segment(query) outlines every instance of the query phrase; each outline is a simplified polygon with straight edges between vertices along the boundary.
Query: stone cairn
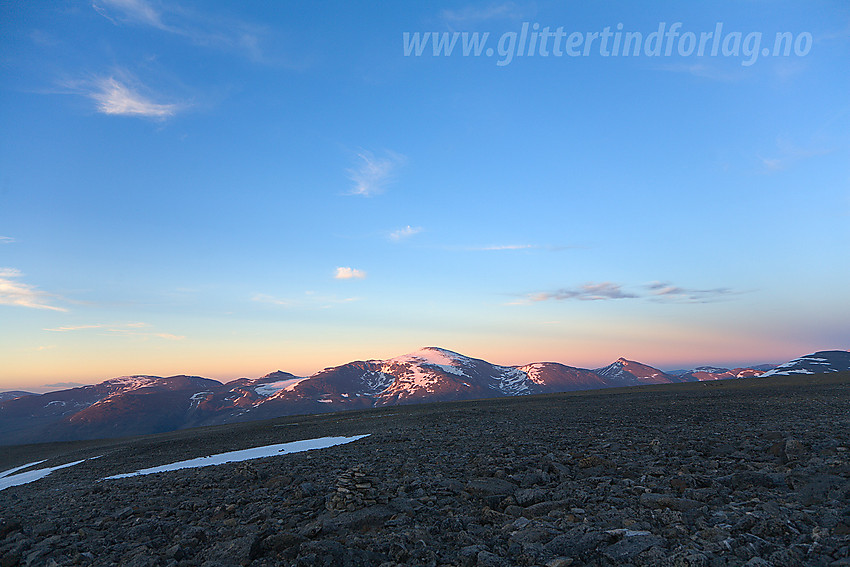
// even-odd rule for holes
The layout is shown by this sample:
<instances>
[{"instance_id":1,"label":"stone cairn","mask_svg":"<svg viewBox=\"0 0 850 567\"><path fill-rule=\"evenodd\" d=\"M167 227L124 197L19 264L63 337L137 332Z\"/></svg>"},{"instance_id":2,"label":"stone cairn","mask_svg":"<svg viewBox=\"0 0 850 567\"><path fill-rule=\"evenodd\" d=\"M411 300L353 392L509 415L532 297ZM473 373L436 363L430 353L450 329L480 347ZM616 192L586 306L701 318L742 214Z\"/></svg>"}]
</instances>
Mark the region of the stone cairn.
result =
<instances>
[{"instance_id":1,"label":"stone cairn","mask_svg":"<svg viewBox=\"0 0 850 567\"><path fill-rule=\"evenodd\" d=\"M387 497L379 494L377 488L377 480L368 468L363 465L358 464L347 470L338 477L336 484L336 490L326 499L326 508L331 511L353 511L379 503L386 503Z\"/></svg>"}]
</instances>

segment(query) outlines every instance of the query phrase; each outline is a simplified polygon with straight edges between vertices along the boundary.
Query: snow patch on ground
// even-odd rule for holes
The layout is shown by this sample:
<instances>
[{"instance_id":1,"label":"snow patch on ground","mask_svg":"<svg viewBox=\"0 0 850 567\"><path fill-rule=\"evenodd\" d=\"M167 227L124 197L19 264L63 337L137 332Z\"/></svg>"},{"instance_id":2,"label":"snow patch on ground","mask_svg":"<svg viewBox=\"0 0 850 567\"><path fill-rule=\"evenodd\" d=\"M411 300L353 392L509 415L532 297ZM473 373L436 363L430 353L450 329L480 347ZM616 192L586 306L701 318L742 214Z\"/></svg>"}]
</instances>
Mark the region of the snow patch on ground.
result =
<instances>
[{"instance_id":1,"label":"snow patch on ground","mask_svg":"<svg viewBox=\"0 0 850 567\"><path fill-rule=\"evenodd\" d=\"M109 480L144 475L190 468L197 468L256 459L325 448L350 443L369 436L371 434L366 434L349 437L326 437L258 447L222 453L139 470L131 473L125 473L106 477L101 480Z\"/></svg>"},{"instance_id":2,"label":"snow patch on ground","mask_svg":"<svg viewBox=\"0 0 850 567\"><path fill-rule=\"evenodd\" d=\"M0 473L0 491L10 487L31 483L47 476L54 471L76 465L83 462L88 459L84 459L61 465L28 471L14 475L15 471L21 470L45 461L39 461L20 466Z\"/></svg>"},{"instance_id":3,"label":"snow patch on ground","mask_svg":"<svg viewBox=\"0 0 850 567\"><path fill-rule=\"evenodd\" d=\"M32 462L0 472L0 479L4 478L15 473L16 472L39 464L46 461L44 459L39 461Z\"/></svg>"}]
</instances>

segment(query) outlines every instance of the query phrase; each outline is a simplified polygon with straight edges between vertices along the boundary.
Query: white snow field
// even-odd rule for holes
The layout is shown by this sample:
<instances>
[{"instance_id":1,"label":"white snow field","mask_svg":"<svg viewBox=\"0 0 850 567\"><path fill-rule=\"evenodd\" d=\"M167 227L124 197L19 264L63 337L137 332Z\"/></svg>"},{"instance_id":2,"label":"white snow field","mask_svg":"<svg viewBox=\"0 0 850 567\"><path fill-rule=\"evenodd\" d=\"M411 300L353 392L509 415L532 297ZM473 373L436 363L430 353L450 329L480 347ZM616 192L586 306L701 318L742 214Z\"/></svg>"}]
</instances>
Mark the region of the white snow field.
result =
<instances>
[{"instance_id":1,"label":"white snow field","mask_svg":"<svg viewBox=\"0 0 850 567\"><path fill-rule=\"evenodd\" d=\"M45 461L39 461L23 465L6 471L0 472L0 491L10 487L30 483L45 477L56 470L73 466L83 462L88 459L81 460L57 466L33 470L17 474L13 474L17 471L40 463Z\"/></svg>"},{"instance_id":2,"label":"white snow field","mask_svg":"<svg viewBox=\"0 0 850 567\"><path fill-rule=\"evenodd\" d=\"M369 434L347 437L326 437L258 447L227 452L173 463L106 477L102 480L118 479L129 477L190 468L197 468L256 459L325 448L352 442L369 436Z\"/></svg>"}]
</instances>

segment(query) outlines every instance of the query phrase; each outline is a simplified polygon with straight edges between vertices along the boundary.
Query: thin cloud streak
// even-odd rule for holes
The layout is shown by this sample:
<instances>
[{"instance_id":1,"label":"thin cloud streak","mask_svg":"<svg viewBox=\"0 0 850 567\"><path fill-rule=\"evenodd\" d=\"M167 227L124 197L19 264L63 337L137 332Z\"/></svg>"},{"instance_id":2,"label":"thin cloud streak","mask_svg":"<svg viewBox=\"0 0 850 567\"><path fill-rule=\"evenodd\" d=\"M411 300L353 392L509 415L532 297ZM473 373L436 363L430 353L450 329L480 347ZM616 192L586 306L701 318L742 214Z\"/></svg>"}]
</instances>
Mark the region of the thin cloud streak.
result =
<instances>
[{"instance_id":1,"label":"thin cloud streak","mask_svg":"<svg viewBox=\"0 0 850 567\"><path fill-rule=\"evenodd\" d=\"M19 270L12 268L0 268L0 305L8 305L65 312L68 310L50 303L57 296L39 290L33 286L16 280L23 275Z\"/></svg>"},{"instance_id":2,"label":"thin cloud streak","mask_svg":"<svg viewBox=\"0 0 850 567\"><path fill-rule=\"evenodd\" d=\"M92 5L96 11L115 25L127 24L152 27L163 32L186 38L195 45L240 53L254 61L261 62L265 57L260 43L265 32L264 27L235 19L231 16L223 17L193 11L173 3L166 4L159 10L144 0L100 0Z\"/></svg>"},{"instance_id":3,"label":"thin cloud streak","mask_svg":"<svg viewBox=\"0 0 850 567\"><path fill-rule=\"evenodd\" d=\"M256 294L250 300L258 302L265 303L285 308L317 308L326 309L336 305L360 301L362 298L354 297L338 298L334 296L324 296L318 295L312 292L304 292L305 297L300 299L288 299L280 298L265 294Z\"/></svg>"},{"instance_id":4,"label":"thin cloud streak","mask_svg":"<svg viewBox=\"0 0 850 567\"><path fill-rule=\"evenodd\" d=\"M485 6L469 6L459 9L445 9L440 12L440 17L445 23L451 27L472 25L487 21L498 19L520 19L528 16L528 10L522 10L515 2L509 1L504 2L495 2Z\"/></svg>"},{"instance_id":5,"label":"thin cloud streak","mask_svg":"<svg viewBox=\"0 0 850 567\"><path fill-rule=\"evenodd\" d=\"M683 303L710 303L724 300L736 295L743 293L732 289L723 287L708 289L696 289L679 287L666 282L654 282L646 286L650 291L651 299L655 301Z\"/></svg>"},{"instance_id":6,"label":"thin cloud streak","mask_svg":"<svg viewBox=\"0 0 850 567\"><path fill-rule=\"evenodd\" d=\"M170 333L146 332L142 332L124 328L110 328L105 330L107 332L101 334L108 336L140 337L144 339L153 338L158 338L166 340L178 341L187 338L183 335L177 335Z\"/></svg>"},{"instance_id":7,"label":"thin cloud streak","mask_svg":"<svg viewBox=\"0 0 850 567\"><path fill-rule=\"evenodd\" d=\"M265 294L256 294L250 299L253 301L272 304L285 307L289 307L295 305L292 301L276 298L272 296Z\"/></svg>"},{"instance_id":8,"label":"thin cloud streak","mask_svg":"<svg viewBox=\"0 0 850 567\"><path fill-rule=\"evenodd\" d=\"M146 338L159 338L167 340L184 340L186 336L169 333L150 331L143 331L137 330L151 326L143 322L129 322L127 323L95 324L60 326L55 328L46 328L42 330L53 332L74 332L100 329L104 331L98 334L109 336L130 336Z\"/></svg>"},{"instance_id":9,"label":"thin cloud streak","mask_svg":"<svg viewBox=\"0 0 850 567\"><path fill-rule=\"evenodd\" d=\"M693 63L691 64L674 64L658 65L654 67L657 70L668 72L689 74L693 76L719 82L732 82L743 79L742 69L735 69L733 73L720 68L699 63Z\"/></svg>"},{"instance_id":10,"label":"thin cloud streak","mask_svg":"<svg viewBox=\"0 0 850 567\"><path fill-rule=\"evenodd\" d=\"M64 388L62 389L71 388L82 387L87 385L87 384L76 382L56 382L58 383L45 384L40 387L45 388Z\"/></svg>"},{"instance_id":11,"label":"thin cloud streak","mask_svg":"<svg viewBox=\"0 0 850 567\"><path fill-rule=\"evenodd\" d=\"M503 245L475 246L460 248L460 250L475 252L504 251L531 250L537 250L551 252L558 252L567 250L580 249L584 247L569 245L548 245L526 244L507 244ZM456 250L459 248L448 248Z\"/></svg>"},{"instance_id":12,"label":"thin cloud streak","mask_svg":"<svg viewBox=\"0 0 850 567\"><path fill-rule=\"evenodd\" d=\"M646 293L624 290L621 284L610 282L590 282L581 286L572 288L564 288L553 291L530 293L525 295L523 299L507 303L506 305L526 305L537 302L574 300L585 301L599 301L625 299L643 299L654 302L667 303L709 303L729 299L744 292L724 287L705 289L684 288L665 282L653 282L644 286Z\"/></svg>"},{"instance_id":13,"label":"thin cloud streak","mask_svg":"<svg viewBox=\"0 0 850 567\"><path fill-rule=\"evenodd\" d=\"M91 329L103 328L107 325L94 324L92 325L87 325L65 326L54 328L46 328L42 330L53 332L68 332Z\"/></svg>"},{"instance_id":14,"label":"thin cloud streak","mask_svg":"<svg viewBox=\"0 0 850 567\"><path fill-rule=\"evenodd\" d=\"M516 250L533 249L538 248L538 246L532 245L492 245L494 246L476 247L468 249L474 251L505 251Z\"/></svg>"},{"instance_id":15,"label":"thin cloud streak","mask_svg":"<svg viewBox=\"0 0 850 567\"><path fill-rule=\"evenodd\" d=\"M17 239L10 237L4 236L0 236L0 244L8 244L15 243Z\"/></svg>"},{"instance_id":16,"label":"thin cloud streak","mask_svg":"<svg viewBox=\"0 0 850 567\"><path fill-rule=\"evenodd\" d=\"M610 282L603 282L595 283L591 282L576 288L564 288L551 292L541 292L528 295L527 299L534 302L553 300L560 300L558 301L573 299L583 301L591 301L638 298L637 295L623 291L621 285Z\"/></svg>"},{"instance_id":17,"label":"thin cloud streak","mask_svg":"<svg viewBox=\"0 0 850 567\"><path fill-rule=\"evenodd\" d=\"M117 25L118 21L109 13L109 9L119 12L122 20L139 24L148 25L164 31L172 31L172 29L165 25L162 21L160 14L151 6L142 0L100 0L100 2L93 3L92 6L97 12Z\"/></svg>"}]
</instances>

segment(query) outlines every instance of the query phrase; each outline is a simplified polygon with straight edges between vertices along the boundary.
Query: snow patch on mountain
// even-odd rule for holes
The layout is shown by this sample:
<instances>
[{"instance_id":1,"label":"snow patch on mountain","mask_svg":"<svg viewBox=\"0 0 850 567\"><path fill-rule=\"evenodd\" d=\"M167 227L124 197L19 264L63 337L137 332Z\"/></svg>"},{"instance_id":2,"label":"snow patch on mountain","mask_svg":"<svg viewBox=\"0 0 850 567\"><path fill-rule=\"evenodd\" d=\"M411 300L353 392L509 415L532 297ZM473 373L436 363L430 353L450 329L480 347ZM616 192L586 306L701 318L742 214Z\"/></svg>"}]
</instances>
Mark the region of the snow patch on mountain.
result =
<instances>
[{"instance_id":1,"label":"snow patch on mountain","mask_svg":"<svg viewBox=\"0 0 850 567\"><path fill-rule=\"evenodd\" d=\"M531 386L533 382L529 380L529 374L522 369L517 367L509 367L495 366L494 368L500 373L500 379L497 384L500 392L506 395L527 395L532 393Z\"/></svg>"},{"instance_id":2,"label":"snow patch on mountain","mask_svg":"<svg viewBox=\"0 0 850 567\"><path fill-rule=\"evenodd\" d=\"M107 380L103 384L120 388L121 391L128 391L150 386L162 379L160 377L145 375L134 375L132 376L123 376Z\"/></svg>"},{"instance_id":3,"label":"snow patch on mountain","mask_svg":"<svg viewBox=\"0 0 850 567\"><path fill-rule=\"evenodd\" d=\"M299 383L306 379L305 377L297 377L295 378L282 380L258 385L254 387L254 391L259 395L264 396L270 396L282 390L286 391L290 391Z\"/></svg>"},{"instance_id":4,"label":"snow patch on mountain","mask_svg":"<svg viewBox=\"0 0 850 567\"><path fill-rule=\"evenodd\" d=\"M411 353L390 359L386 363L391 363L421 365L425 365L437 367L445 372L462 376L466 375L464 371L459 367L462 361L469 360L465 357L457 353L436 347L426 347Z\"/></svg>"},{"instance_id":5,"label":"snow patch on mountain","mask_svg":"<svg viewBox=\"0 0 850 567\"><path fill-rule=\"evenodd\" d=\"M395 379L391 374L384 372L370 371L362 378L368 391L364 392L368 395L376 395L391 386Z\"/></svg>"},{"instance_id":6,"label":"snow patch on mountain","mask_svg":"<svg viewBox=\"0 0 850 567\"><path fill-rule=\"evenodd\" d=\"M526 374L528 380L536 384L544 384L542 373L545 365L541 363L534 363L523 366L517 368Z\"/></svg>"},{"instance_id":7,"label":"snow patch on mountain","mask_svg":"<svg viewBox=\"0 0 850 567\"><path fill-rule=\"evenodd\" d=\"M773 369L761 374L761 377L779 376L797 374L815 374L836 372L850 370L850 352L844 351L820 351L815 353L803 356L779 365Z\"/></svg>"}]
</instances>

